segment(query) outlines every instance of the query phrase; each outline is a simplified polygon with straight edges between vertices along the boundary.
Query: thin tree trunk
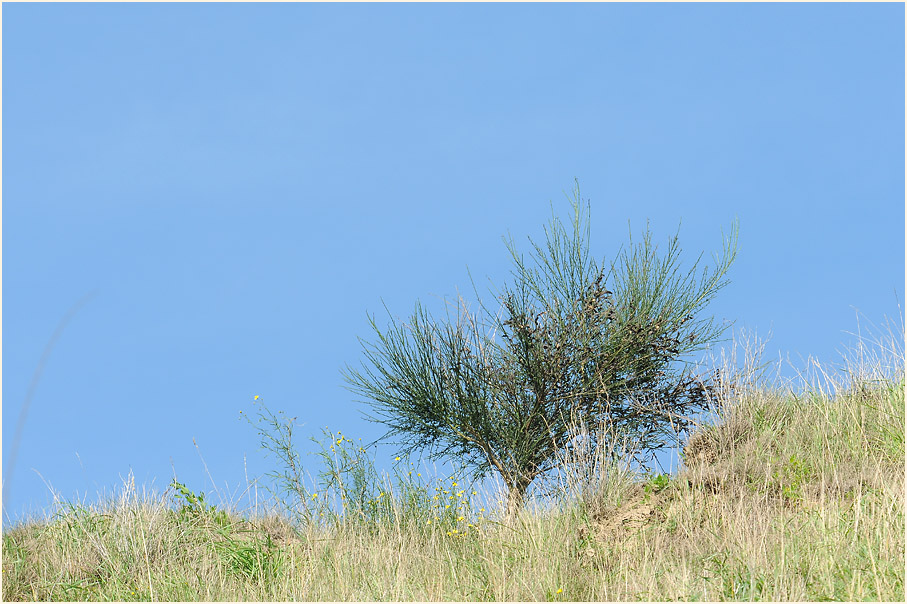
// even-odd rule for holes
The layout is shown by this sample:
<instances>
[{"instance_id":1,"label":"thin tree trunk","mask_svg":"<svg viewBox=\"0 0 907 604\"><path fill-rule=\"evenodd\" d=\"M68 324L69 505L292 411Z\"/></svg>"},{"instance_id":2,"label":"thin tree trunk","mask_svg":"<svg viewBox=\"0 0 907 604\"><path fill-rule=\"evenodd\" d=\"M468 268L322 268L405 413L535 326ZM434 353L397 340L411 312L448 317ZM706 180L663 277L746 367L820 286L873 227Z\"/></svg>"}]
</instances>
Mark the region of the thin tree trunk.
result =
<instances>
[{"instance_id":1,"label":"thin tree trunk","mask_svg":"<svg viewBox=\"0 0 907 604\"><path fill-rule=\"evenodd\" d=\"M524 504L525 494L531 481L530 482L518 480L516 483L508 486L508 497L505 515L505 521L507 525L512 525L516 519Z\"/></svg>"}]
</instances>

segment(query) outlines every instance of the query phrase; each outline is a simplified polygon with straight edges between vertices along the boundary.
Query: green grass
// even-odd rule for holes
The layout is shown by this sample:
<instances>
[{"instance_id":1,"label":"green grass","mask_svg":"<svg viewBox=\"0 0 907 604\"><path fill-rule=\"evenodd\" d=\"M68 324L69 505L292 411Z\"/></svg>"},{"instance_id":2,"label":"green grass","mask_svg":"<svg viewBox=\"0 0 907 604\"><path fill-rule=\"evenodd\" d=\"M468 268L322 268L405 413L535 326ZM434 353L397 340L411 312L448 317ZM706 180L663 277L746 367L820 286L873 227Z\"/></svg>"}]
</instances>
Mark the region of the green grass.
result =
<instances>
[{"instance_id":1,"label":"green grass","mask_svg":"<svg viewBox=\"0 0 907 604\"><path fill-rule=\"evenodd\" d=\"M675 476L639 475L613 468L604 475L567 462L558 482L511 526L497 521L502 511L493 508L458 475L430 478L403 462L391 477L379 475L355 440L325 432L322 473L311 489L305 486L296 467L275 475L285 507L253 513L211 504L188 486L175 482L164 494L140 494L128 483L118 498L90 506L62 504L53 516L5 530L2 545L3 600L167 600L500 600L591 601L614 600L904 600L905 537L904 430L905 420L903 338L891 338L870 363L863 354L833 375L815 365L809 387L796 390L762 383L745 370L728 389L715 419L692 436L685 449L685 467ZM271 440L272 449L286 463L289 441ZM282 421L261 407L260 421Z\"/></svg>"}]
</instances>

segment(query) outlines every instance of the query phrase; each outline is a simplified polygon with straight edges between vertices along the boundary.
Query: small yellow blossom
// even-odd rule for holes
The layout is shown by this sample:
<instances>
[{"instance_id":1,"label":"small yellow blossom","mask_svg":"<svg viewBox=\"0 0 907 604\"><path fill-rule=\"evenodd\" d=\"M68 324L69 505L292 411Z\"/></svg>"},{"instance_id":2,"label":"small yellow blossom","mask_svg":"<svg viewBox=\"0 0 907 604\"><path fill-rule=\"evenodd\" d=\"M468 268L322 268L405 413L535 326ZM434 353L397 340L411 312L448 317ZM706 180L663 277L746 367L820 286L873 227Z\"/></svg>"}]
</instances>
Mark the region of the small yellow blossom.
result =
<instances>
[{"instance_id":1,"label":"small yellow blossom","mask_svg":"<svg viewBox=\"0 0 907 604\"><path fill-rule=\"evenodd\" d=\"M260 397L259 395L255 395L252 399L257 401Z\"/></svg>"},{"instance_id":2,"label":"small yellow blossom","mask_svg":"<svg viewBox=\"0 0 907 604\"><path fill-rule=\"evenodd\" d=\"M559 588L556 593L559 594L561 594L563 591L563 589Z\"/></svg>"},{"instance_id":3,"label":"small yellow blossom","mask_svg":"<svg viewBox=\"0 0 907 604\"><path fill-rule=\"evenodd\" d=\"M395 457L395 461L400 461L401 458L398 456L399 457Z\"/></svg>"}]
</instances>

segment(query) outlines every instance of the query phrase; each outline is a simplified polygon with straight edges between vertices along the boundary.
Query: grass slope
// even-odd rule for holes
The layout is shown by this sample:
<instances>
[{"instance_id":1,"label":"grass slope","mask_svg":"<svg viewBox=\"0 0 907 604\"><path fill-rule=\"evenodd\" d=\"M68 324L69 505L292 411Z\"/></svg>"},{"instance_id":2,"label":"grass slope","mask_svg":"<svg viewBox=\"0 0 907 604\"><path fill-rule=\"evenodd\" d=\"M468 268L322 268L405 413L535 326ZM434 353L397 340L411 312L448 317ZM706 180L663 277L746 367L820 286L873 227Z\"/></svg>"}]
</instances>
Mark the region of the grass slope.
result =
<instances>
[{"instance_id":1,"label":"grass slope","mask_svg":"<svg viewBox=\"0 0 907 604\"><path fill-rule=\"evenodd\" d=\"M458 600L848 600L904 601L905 538L904 381L902 337L871 363L861 356L835 377L819 372L802 394L738 378L720 402L717 419L690 437L685 449L685 467L675 476L636 476L622 471L591 475L566 469L559 496L523 513L515 525L507 526L482 513L457 482L423 485L409 480L398 489L380 486L351 513L337 516L322 506L315 522L295 526L278 513L248 517L214 508L180 484L164 495L140 495L128 484L119 498L96 506L63 505L53 518L17 526L2 535L2 595L4 600ZM305 492L311 503L319 496Z\"/></svg>"}]
</instances>

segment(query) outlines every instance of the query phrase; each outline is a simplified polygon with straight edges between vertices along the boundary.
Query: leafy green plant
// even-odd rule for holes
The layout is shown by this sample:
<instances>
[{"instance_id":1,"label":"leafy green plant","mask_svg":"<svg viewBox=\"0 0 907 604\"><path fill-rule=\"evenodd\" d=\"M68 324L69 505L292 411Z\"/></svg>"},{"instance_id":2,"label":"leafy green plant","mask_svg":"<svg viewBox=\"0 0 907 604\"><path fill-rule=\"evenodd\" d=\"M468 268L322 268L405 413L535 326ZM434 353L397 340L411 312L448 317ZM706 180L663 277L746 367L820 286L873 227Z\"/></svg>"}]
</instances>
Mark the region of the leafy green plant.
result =
<instances>
[{"instance_id":1,"label":"leafy green plant","mask_svg":"<svg viewBox=\"0 0 907 604\"><path fill-rule=\"evenodd\" d=\"M671 480L670 476L666 474L654 474L649 477L643 485L644 495L644 501L648 501L650 496L663 490L670 484Z\"/></svg>"},{"instance_id":2,"label":"leafy green plant","mask_svg":"<svg viewBox=\"0 0 907 604\"><path fill-rule=\"evenodd\" d=\"M214 505L206 503L204 492L194 493L185 485L174 479L169 485L175 492L173 496L175 500L180 506L176 514L182 519L210 519L220 526L229 526L231 522L228 514Z\"/></svg>"},{"instance_id":3,"label":"leafy green plant","mask_svg":"<svg viewBox=\"0 0 907 604\"><path fill-rule=\"evenodd\" d=\"M778 487L781 497L790 502L798 502L802 500L802 486L812 480L816 474L813 468L807 463L796 455L791 455L781 466L773 472L773 477Z\"/></svg>"},{"instance_id":4,"label":"leafy green plant","mask_svg":"<svg viewBox=\"0 0 907 604\"><path fill-rule=\"evenodd\" d=\"M183 521L188 520L195 522L211 520L215 531L210 537L209 545L217 552L229 571L241 574L252 579L264 580L273 579L279 570L282 563L281 550L273 541L269 534L265 534L264 539L259 539L254 535L249 539L238 539L233 536L233 524L228 514L223 510L218 510L216 506L208 503L203 492L195 493L185 485L174 479L169 486L175 491L173 497L180 506L176 513L178 518Z\"/></svg>"}]
</instances>

